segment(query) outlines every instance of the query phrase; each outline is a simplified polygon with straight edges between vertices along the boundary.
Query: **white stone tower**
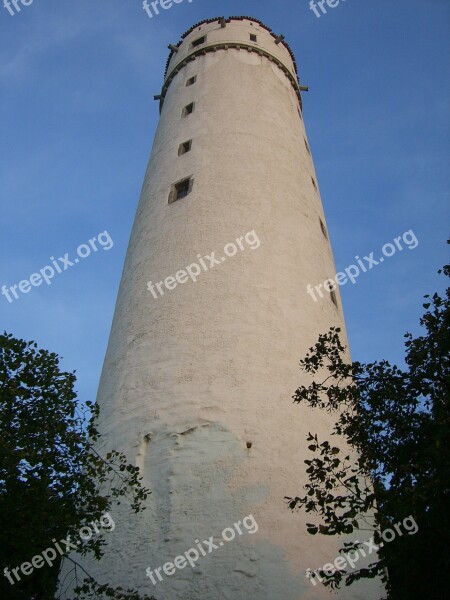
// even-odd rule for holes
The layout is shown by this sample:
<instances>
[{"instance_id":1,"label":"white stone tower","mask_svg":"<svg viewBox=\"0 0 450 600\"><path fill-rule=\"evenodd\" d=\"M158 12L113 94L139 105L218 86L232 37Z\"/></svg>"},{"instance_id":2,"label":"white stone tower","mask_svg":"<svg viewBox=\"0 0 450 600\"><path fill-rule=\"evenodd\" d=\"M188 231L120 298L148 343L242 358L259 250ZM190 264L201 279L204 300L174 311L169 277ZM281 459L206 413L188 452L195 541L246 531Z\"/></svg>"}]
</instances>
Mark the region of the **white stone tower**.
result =
<instances>
[{"instance_id":1,"label":"white stone tower","mask_svg":"<svg viewBox=\"0 0 450 600\"><path fill-rule=\"evenodd\" d=\"M335 559L340 540L305 533L306 516L289 512L283 496L302 492L307 431L330 432L328 418L292 403L291 396L302 380L298 362L319 334L336 324L345 330L339 292L314 302L305 289L336 273L318 186L302 117L302 103L295 62L290 47L264 24L247 16L205 20L191 28L172 49L160 98L161 113L127 254L99 390L100 426L105 445L123 451L142 468L145 485L151 489L147 510L136 517L113 511L116 530L107 536L110 546L96 573L101 581L134 587L161 600L299 600L329 598L329 592L305 579L305 568L317 568ZM145 569L157 569L211 536L219 547L198 560L194 569L189 564L153 584ZM345 589L338 598L378 600L382 592L379 581ZM220 546L222 531L251 514L258 525L257 533L246 531ZM196 282L179 272L195 263Z\"/></svg>"}]
</instances>

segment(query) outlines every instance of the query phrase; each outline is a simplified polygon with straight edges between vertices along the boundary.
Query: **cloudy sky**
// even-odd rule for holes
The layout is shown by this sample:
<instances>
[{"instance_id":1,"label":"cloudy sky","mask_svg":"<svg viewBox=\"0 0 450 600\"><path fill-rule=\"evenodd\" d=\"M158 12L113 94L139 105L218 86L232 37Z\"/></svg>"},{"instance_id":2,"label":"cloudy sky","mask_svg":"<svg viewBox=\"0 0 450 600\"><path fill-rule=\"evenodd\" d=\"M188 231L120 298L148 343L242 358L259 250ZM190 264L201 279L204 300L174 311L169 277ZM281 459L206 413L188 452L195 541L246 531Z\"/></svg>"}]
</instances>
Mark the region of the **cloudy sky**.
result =
<instances>
[{"instance_id":1,"label":"cloudy sky","mask_svg":"<svg viewBox=\"0 0 450 600\"><path fill-rule=\"evenodd\" d=\"M276 32L284 33L296 56L302 83L311 89L303 98L304 116L318 177L338 271L347 268L357 255L379 254L383 245L412 229L419 242L415 249L406 248L341 289L353 358L365 361L385 358L402 363L404 332L417 332L423 294L443 288L444 281L435 272L448 259L449 187L448 155L450 134L449 104L450 92L449 58L450 4L447 0L345 0L318 18L309 7L309 0L184 0L150 19L139 0L33 0L29 6L19 5L21 12L0 6L0 136L1 152L0 285L13 286L49 264L68 253L71 258L78 247L106 230L115 244L108 250L101 248L53 278L10 302L0 295L0 326L20 338L31 339L63 356L65 369L77 371L80 398L94 399L106 346L126 248L158 117L158 105L152 97L160 91L169 43L176 43L183 32L202 19L218 16L249 15L262 20ZM305 294L299 304L310 300Z\"/></svg>"}]
</instances>

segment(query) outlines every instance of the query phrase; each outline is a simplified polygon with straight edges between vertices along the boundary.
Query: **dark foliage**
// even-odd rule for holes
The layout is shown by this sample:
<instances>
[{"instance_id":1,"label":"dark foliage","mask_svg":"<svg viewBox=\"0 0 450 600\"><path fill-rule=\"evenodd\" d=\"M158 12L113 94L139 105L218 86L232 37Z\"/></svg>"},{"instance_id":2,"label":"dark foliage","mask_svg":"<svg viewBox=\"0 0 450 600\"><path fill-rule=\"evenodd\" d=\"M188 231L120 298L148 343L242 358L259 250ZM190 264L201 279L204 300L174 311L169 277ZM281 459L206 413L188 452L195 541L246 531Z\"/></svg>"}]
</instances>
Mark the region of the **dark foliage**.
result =
<instances>
[{"instance_id":1,"label":"dark foliage","mask_svg":"<svg viewBox=\"0 0 450 600\"><path fill-rule=\"evenodd\" d=\"M149 491L142 487L138 468L128 463L124 455L113 450L104 458L97 453L94 446L100 437L95 425L99 407L88 402L82 410L74 392L75 375L59 370L59 357L55 354L38 348L34 342L26 342L6 333L0 336L0 513L2 517L2 526L0 530L0 564L11 571L49 548L55 548L55 543L67 538L78 542L77 551L80 556L92 555L97 559L101 558L105 541L104 536L98 535L83 541L78 533L82 527L100 519L108 512L112 504L127 496L132 511L139 512ZM27 576L19 571L20 580L12 585L3 571L0 577L0 597L10 600L53 600L57 591L57 580L62 558L58 554L53 566L45 565L35 569ZM72 566L66 581L69 585L80 585L77 598L111 597L119 599L139 600L139 596L133 591L128 592L99 585L77 563L69 549L64 555Z\"/></svg>"},{"instance_id":2,"label":"dark foliage","mask_svg":"<svg viewBox=\"0 0 450 600\"><path fill-rule=\"evenodd\" d=\"M315 379L310 385L301 387L295 392L294 401L334 414L337 421L332 432L333 442L318 439L317 435L310 433L308 440L313 457L306 461L309 483L305 485L306 496L285 497L291 510L301 509L316 516L316 522L308 525L308 533L330 535L358 533L358 540L367 540L362 531L366 528L367 514L373 515L372 522L378 532L374 535L377 544L381 541L380 534L411 515L418 527L417 533L398 535L389 543L384 543L368 568L339 570L332 574L320 573L325 585L334 588L351 584L357 579L379 576L386 582L389 600L440 600L445 597L450 566L449 550L450 545L450 287L442 298L438 293L426 297L425 312L420 321L425 333L418 338L406 333L406 369L401 369L385 361L363 364L349 361L339 337L340 329L334 328L322 336L301 362L301 369ZM448 264L439 272L449 277L450 268Z\"/></svg>"}]
</instances>

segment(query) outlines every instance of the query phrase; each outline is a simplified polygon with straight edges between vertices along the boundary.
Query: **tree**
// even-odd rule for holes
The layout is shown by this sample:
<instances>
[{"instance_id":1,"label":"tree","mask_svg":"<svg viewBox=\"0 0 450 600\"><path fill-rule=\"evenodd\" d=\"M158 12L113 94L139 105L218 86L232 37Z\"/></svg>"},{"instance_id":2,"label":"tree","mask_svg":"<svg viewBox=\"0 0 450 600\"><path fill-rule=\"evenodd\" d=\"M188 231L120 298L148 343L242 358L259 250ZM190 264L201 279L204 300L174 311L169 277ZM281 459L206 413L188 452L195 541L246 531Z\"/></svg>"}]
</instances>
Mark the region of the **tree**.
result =
<instances>
[{"instance_id":1,"label":"tree","mask_svg":"<svg viewBox=\"0 0 450 600\"><path fill-rule=\"evenodd\" d=\"M313 458L306 461L309 481L304 487L307 494L299 497L286 497L289 508L315 514L319 523L306 525L310 534L336 535L354 533L364 529L365 515L373 513L375 529L374 542L376 546L382 545L367 568L339 568L334 571L320 569L315 576L332 589L351 584L358 579L380 576L387 585L388 598L393 600L414 599L441 600L448 585L450 533L450 287L444 295L425 296L424 314L419 321L425 332L418 338L406 333L405 370L384 360L367 364L347 361L337 327L322 335L300 363L302 370L315 378L311 385L298 387L293 397L294 401L336 415L336 422L331 434L336 442L320 439L310 432L308 438ZM363 544L360 531L358 537L361 543L345 543L339 552L360 552ZM408 520L417 526L407 531L400 526ZM450 276L450 264L438 272Z\"/></svg>"},{"instance_id":2,"label":"tree","mask_svg":"<svg viewBox=\"0 0 450 600\"><path fill-rule=\"evenodd\" d=\"M49 600L55 598L59 570L63 558L73 564L69 581L75 581L77 598L110 597L120 599L139 600L140 596L133 590L114 589L96 582L70 555L75 544L80 556L92 555L98 560L102 558L105 541L99 525L107 525L111 504L127 496L132 510L136 513L144 509L142 504L149 492L142 485L138 467L128 464L124 454L113 450L104 458L97 453L95 445L100 436L96 428L99 407L89 402L81 408L74 391L75 374L60 371L58 355L37 347L34 342L26 342L4 332L0 339L0 509L2 516L2 527L0 531L0 554L3 573L0 578L0 596L12 600ZM91 534L80 535L83 527L90 527ZM42 557L47 548L50 560L45 561Z\"/></svg>"}]
</instances>

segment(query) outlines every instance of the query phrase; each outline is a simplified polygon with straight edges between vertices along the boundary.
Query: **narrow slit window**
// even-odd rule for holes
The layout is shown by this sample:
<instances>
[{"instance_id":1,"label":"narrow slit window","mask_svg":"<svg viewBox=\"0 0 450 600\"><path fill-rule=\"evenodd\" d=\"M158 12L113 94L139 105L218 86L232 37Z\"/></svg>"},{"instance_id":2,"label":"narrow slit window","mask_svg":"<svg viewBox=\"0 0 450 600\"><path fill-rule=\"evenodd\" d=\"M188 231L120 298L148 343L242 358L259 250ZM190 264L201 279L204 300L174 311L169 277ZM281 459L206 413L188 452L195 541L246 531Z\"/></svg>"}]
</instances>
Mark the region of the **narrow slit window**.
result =
<instances>
[{"instance_id":1,"label":"narrow slit window","mask_svg":"<svg viewBox=\"0 0 450 600\"><path fill-rule=\"evenodd\" d=\"M337 298L335 293L332 289L332 291L330 291L330 296L332 301L336 307L337 309L338 307Z\"/></svg>"},{"instance_id":2,"label":"narrow slit window","mask_svg":"<svg viewBox=\"0 0 450 600\"><path fill-rule=\"evenodd\" d=\"M311 179L313 185L316 190L318 190L316 182L312 176Z\"/></svg>"},{"instance_id":3,"label":"narrow slit window","mask_svg":"<svg viewBox=\"0 0 450 600\"><path fill-rule=\"evenodd\" d=\"M250 40L253 42L257 42L257 35L253 34L250 34Z\"/></svg>"},{"instance_id":4,"label":"narrow slit window","mask_svg":"<svg viewBox=\"0 0 450 600\"><path fill-rule=\"evenodd\" d=\"M183 108L182 115L182 117L185 117L193 113L194 109L194 103L192 102Z\"/></svg>"},{"instance_id":5,"label":"narrow slit window","mask_svg":"<svg viewBox=\"0 0 450 600\"><path fill-rule=\"evenodd\" d=\"M198 38L192 42L191 47L191 48L195 48L205 43L207 38L205 37L207 36L203 36L199 38Z\"/></svg>"},{"instance_id":6,"label":"narrow slit window","mask_svg":"<svg viewBox=\"0 0 450 600\"><path fill-rule=\"evenodd\" d=\"M186 87L188 87L194 84L195 84L196 80L197 80L197 76L191 76L186 82Z\"/></svg>"},{"instance_id":7,"label":"narrow slit window","mask_svg":"<svg viewBox=\"0 0 450 600\"><path fill-rule=\"evenodd\" d=\"M172 203L176 201L184 198L192 191L193 185L193 180L191 176L182 180L172 185L171 191L169 197L169 203Z\"/></svg>"},{"instance_id":8,"label":"narrow slit window","mask_svg":"<svg viewBox=\"0 0 450 600\"><path fill-rule=\"evenodd\" d=\"M180 144L178 151L178 156L180 156L187 153L191 150L192 146L192 140L189 140Z\"/></svg>"},{"instance_id":9,"label":"narrow slit window","mask_svg":"<svg viewBox=\"0 0 450 600\"><path fill-rule=\"evenodd\" d=\"M311 151L308 143L306 139L304 139L305 145L307 150L310 155L311 155Z\"/></svg>"},{"instance_id":10,"label":"narrow slit window","mask_svg":"<svg viewBox=\"0 0 450 600\"><path fill-rule=\"evenodd\" d=\"M328 235L324 224L322 220L319 218L321 229L324 236L328 241Z\"/></svg>"}]
</instances>

